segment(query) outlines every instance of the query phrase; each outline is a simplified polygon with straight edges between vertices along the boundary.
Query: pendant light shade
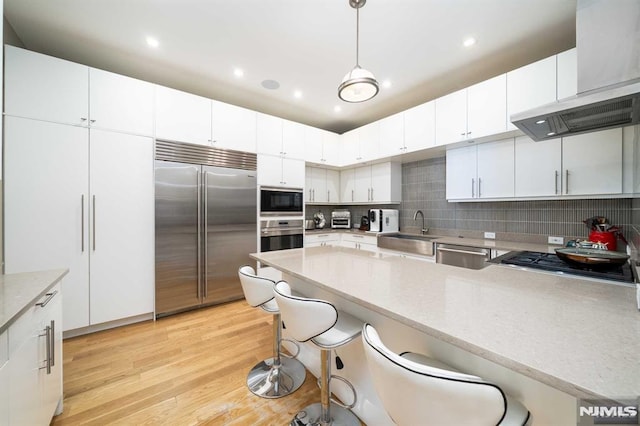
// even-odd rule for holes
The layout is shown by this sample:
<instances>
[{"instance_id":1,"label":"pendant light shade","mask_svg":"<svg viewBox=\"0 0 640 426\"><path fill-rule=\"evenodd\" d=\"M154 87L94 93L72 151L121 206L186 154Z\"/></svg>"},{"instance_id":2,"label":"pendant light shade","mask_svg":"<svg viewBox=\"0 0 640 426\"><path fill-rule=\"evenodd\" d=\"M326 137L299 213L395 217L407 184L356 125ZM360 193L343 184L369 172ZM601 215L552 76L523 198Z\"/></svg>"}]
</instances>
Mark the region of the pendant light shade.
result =
<instances>
[{"instance_id":1,"label":"pendant light shade","mask_svg":"<svg viewBox=\"0 0 640 426\"><path fill-rule=\"evenodd\" d=\"M338 94L339 98L346 102L355 103L366 101L376 96L379 90L379 85L373 74L367 70L360 67L359 62L359 9L364 6L367 0L349 0L350 6L356 9L357 15L356 53L356 64L354 68L346 74L338 88Z\"/></svg>"}]
</instances>

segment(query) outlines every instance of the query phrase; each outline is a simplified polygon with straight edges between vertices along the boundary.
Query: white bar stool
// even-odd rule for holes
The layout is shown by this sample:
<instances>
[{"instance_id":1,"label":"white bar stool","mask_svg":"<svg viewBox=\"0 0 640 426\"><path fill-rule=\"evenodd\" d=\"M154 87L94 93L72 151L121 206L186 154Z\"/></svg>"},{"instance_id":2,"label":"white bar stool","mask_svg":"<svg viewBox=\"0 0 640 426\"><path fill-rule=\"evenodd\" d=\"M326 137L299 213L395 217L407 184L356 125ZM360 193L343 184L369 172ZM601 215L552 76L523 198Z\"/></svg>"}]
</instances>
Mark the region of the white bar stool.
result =
<instances>
[{"instance_id":1,"label":"white bar stool","mask_svg":"<svg viewBox=\"0 0 640 426\"><path fill-rule=\"evenodd\" d=\"M461 373L446 364L419 354L407 352L399 355L389 350L382 342L376 330L369 324L365 324L362 332L365 355L375 389L385 409L394 422L399 426L430 425L524 425L530 421L530 413L521 403L504 393L499 386L475 376Z\"/></svg>"},{"instance_id":2,"label":"white bar stool","mask_svg":"<svg viewBox=\"0 0 640 426\"><path fill-rule=\"evenodd\" d=\"M280 281L273 287L276 300L280 308L281 314L289 332L294 339L300 342L310 341L321 349L321 402L307 406L297 414L291 422L291 426L314 425L348 425L361 426L360 420L349 410L356 404L356 392L352 385L344 378L331 375L331 350L351 342L361 334L363 322L343 312L339 312L331 303L321 300L292 296L290 286L285 281ZM341 404L331 399L330 379L337 379L342 381L350 387L353 392L353 402L349 405Z\"/></svg>"},{"instance_id":3,"label":"white bar stool","mask_svg":"<svg viewBox=\"0 0 640 426\"><path fill-rule=\"evenodd\" d=\"M252 393L263 398L277 398L288 395L298 389L303 383L306 377L306 371L304 365L298 360L281 355L281 322L279 309L274 299L273 290L274 281L267 278L257 276L252 266L242 266L238 272L246 301L253 307L259 307L273 315L273 357L262 361L251 369L247 378L247 386Z\"/></svg>"}]
</instances>

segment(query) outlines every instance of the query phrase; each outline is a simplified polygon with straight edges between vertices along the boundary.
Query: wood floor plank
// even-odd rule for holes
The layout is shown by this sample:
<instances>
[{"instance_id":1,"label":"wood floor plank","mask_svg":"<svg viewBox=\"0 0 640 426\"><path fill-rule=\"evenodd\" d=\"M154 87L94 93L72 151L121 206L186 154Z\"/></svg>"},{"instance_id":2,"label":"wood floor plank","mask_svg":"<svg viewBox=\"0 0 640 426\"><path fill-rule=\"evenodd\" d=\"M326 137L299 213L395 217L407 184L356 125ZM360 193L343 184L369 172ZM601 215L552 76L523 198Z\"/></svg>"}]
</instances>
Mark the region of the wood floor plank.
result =
<instances>
[{"instance_id":1,"label":"wood floor plank","mask_svg":"<svg viewBox=\"0 0 640 426\"><path fill-rule=\"evenodd\" d=\"M246 387L246 377L250 369L259 361L271 356L272 316L250 306L243 300L198 310L64 340L64 413L53 419L52 425L221 425L227 426L262 425L286 425L297 412L306 405L319 401L320 395L315 378L309 372L303 386L293 394L279 399L256 398Z\"/></svg>"}]
</instances>

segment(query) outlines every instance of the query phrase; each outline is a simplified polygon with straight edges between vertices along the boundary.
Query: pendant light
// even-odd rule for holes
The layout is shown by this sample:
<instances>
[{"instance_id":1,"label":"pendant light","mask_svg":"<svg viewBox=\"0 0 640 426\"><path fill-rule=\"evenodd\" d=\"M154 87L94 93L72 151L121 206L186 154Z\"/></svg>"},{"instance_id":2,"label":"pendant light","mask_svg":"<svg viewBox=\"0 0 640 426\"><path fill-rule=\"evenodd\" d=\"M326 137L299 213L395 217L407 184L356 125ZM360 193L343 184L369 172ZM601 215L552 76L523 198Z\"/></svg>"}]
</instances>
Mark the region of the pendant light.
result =
<instances>
[{"instance_id":1,"label":"pendant light","mask_svg":"<svg viewBox=\"0 0 640 426\"><path fill-rule=\"evenodd\" d=\"M379 90L379 85L373 74L367 70L360 67L359 62L359 9L365 5L366 0L349 0L350 6L356 9L357 22L356 49L356 65L350 72L346 74L338 88L338 94L339 98L346 102L355 103L366 101L376 96Z\"/></svg>"}]
</instances>

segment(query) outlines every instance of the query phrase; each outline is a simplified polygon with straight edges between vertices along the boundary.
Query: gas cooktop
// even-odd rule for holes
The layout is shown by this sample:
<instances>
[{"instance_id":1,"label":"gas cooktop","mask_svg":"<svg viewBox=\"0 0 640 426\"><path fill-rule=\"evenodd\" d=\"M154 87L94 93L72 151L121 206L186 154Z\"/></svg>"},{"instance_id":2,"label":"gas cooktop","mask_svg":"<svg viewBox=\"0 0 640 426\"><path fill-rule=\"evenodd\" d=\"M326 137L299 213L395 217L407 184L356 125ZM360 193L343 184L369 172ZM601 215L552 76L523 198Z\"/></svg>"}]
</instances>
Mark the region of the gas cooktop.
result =
<instances>
[{"instance_id":1,"label":"gas cooktop","mask_svg":"<svg viewBox=\"0 0 640 426\"><path fill-rule=\"evenodd\" d=\"M506 265L511 265L538 270L577 276L630 284L634 284L634 278L631 266L628 262L621 266L617 266L604 269L600 267L593 268L586 266L581 266L569 264L562 260L554 253L550 253L526 251L509 252L491 262Z\"/></svg>"}]
</instances>

